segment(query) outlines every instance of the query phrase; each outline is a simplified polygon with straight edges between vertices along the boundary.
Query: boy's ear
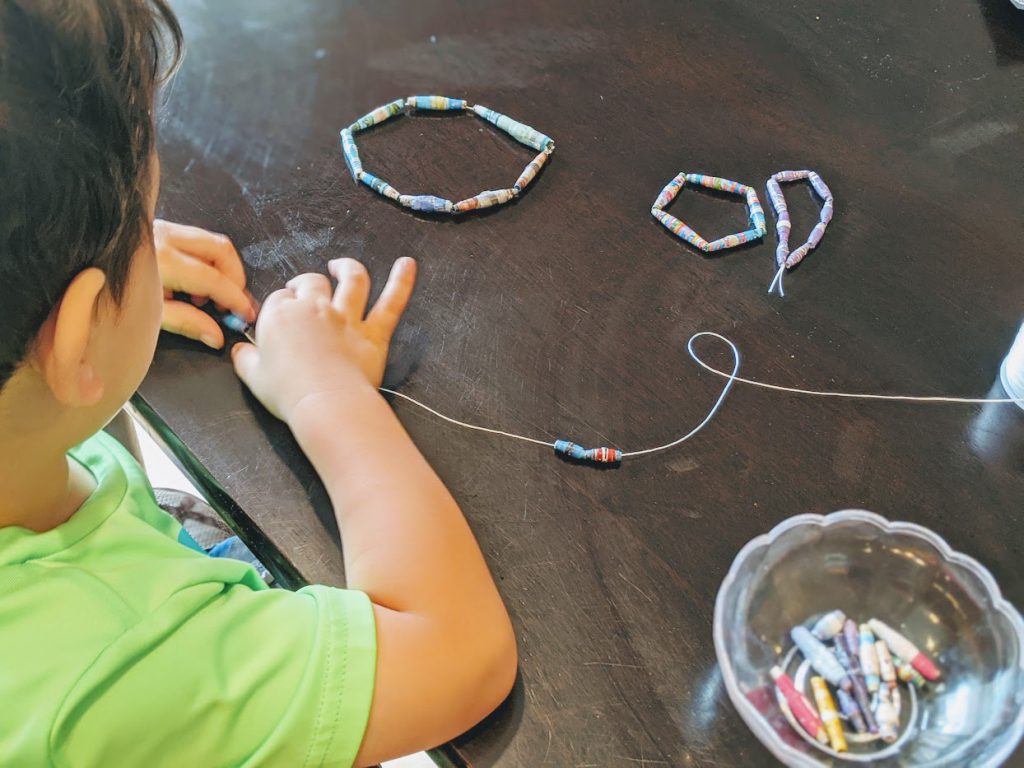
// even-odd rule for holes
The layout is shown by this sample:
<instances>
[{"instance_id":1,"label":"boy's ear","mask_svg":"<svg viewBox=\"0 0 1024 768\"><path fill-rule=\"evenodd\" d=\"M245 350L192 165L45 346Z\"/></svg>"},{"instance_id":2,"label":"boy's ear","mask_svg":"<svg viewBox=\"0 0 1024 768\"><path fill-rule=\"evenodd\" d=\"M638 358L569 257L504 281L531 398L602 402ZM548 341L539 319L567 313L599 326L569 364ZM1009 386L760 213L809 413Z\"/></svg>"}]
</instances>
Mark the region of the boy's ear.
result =
<instances>
[{"instance_id":1,"label":"boy's ear","mask_svg":"<svg viewBox=\"0 0 1024 768\"><path fill-rule=\"evenodd\" d=\"M37 338L36 355L42 376L58 402L67 406L90 406L99 402L103 394L103 381L89 357L89 343L106 279L103 271L91 266L74 277L61 299L41 328Z\"/></svg>"}]
</instances>

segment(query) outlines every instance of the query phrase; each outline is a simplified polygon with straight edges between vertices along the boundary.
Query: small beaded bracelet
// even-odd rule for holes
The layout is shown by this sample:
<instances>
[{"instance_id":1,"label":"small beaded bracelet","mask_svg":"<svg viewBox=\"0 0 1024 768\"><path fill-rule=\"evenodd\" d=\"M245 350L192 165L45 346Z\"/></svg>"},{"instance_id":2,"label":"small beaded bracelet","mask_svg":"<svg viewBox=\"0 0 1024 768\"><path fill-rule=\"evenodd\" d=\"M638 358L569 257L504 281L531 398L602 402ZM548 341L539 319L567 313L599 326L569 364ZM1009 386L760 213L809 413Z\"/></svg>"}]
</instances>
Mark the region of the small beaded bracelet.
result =
<instances>
[{"instance_id":1,"label":"small beaded bracelet","mask_svg":"<svg viewBox=\"0 0 1024 768\"><path fill-rule=\"evenodd\" d=\"M342 152L347 166L355 181L361 182L379 194L408 208L421 212L457 214L504 204L519 196L538 174L556 147L551 138L527 125L481 105L469 105L466 100L433 95L418 95L395 100L371 111L340 132ZM441 111L470 111L503 131L522 144L539 150L539 154L527 165L513 186L505 189L484 191L473 197L457 202L431 195L403 195L388 183L363 169L353 134L381 123L408 109Z\"/></svg>"},{"instance_id":2,"label":"small beaded bracelet","mask_svg":"<svg viewBox=\"0 0 1024 768\"><path fill-rule=\"evenodd\" d=\"M820 243L834 212L834 199L829 188L818 174L809 170L781 171L772 175L767 182L768 195L777 217L776 227L779 240L776 253L778 270L768 289L769 295L778 286L780 296L784 296L783 283L783 273L797 264ZM791 182L807 179L814 191L823 202L819 221L812 230L806 242L792 252L789 247L789 238L792 226L786 201L779 182Z\"/></svg>"},{"instance_id":3,"label":"small beaded bracelet","mask_svg":"<svg viewBox=\"0 0 1024 768\"><path fill-rule=\"evenodd\" d=\"M741 244L762 238L766 234L765 215L754 188L721 178L699 174L681 172L664 187L651 208L652 215L674 234L706 253L710 253L735 247ZM709 242L679 219L664 210L675 198L686 182L742 196L746 199L751 228L745 231L729 235L714 241Z\"/></svg>"}]
</instances>

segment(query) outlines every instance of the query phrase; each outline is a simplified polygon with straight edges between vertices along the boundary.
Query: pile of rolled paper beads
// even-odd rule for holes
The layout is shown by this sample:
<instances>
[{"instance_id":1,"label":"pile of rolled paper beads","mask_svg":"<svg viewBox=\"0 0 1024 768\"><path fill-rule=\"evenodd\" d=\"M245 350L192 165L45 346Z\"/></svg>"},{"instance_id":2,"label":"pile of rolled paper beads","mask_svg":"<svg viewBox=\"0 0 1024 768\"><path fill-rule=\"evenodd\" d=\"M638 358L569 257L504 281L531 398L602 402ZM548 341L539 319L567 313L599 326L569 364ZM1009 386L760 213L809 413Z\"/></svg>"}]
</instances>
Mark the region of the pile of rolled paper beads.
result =
<instances>
[{"instance_id":1,"label":"pile of rolled paper beads","mask_svg":"<svg viewBox=\"0 0 1024 768\"><path fill-rule=\"evenodd\" d=\"M395 100L371 111L340 132L342 150L346 164L354 179L363 183L378 193L410 209L423 212L457 214L504 204L517 197L537 175L555 148L552 139L529 126L481 105L470 105L464 100L439 96L419 95ZM505 189L484 191L473 197L456 202L431 195L404 195L388 183L363 168L354 137L356 133L379 124L407 109L449 111L462 110L471 111L508 134L517 141L538 150L539 154L527 165L513 186Z\"/></svg>"}]
</instances>

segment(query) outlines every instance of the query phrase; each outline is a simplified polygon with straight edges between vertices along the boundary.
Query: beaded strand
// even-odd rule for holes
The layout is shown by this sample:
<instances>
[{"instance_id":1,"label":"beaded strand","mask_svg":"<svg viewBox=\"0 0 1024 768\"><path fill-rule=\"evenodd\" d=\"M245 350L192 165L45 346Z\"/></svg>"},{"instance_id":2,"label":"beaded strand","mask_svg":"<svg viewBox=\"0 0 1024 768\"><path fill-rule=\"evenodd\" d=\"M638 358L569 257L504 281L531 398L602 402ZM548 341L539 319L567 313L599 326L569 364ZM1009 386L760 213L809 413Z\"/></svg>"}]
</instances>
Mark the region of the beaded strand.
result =
<instances>
[{"instance_id":1,"label":"beaded strand","mask_svg":"<svg viewBox=\"0 0 1024 768\"><path fill-rule=\"evenodd\" d=\"M342 156L354 181L361 182L379 194L405 207L419 212L459 214L505 204L518 197L536 177L555 149L553 139L527 125L482 105L469 105L466 100L434 95L417 95L392 101L369 112L340 132ZM407 110L466 111L475 114L504 132L520 143L538 150L539 154L526 166L512 187L498 190L486 190L472 197L457 202L431 195L405 195L386 182L363 168L354 134L380 124Z\"/></svg>"},{"instance_id":2,"label":"beaded strand","mask_svg":"<svg viewBox=\"0 0 1024 768\"><path fill-rule=\"evenodd\" d=\"M766 233L765 215L754 188L734 181L702 174L680 172L662 189L651 208L652 215L674 234L707 254L735 247L744 243L762 238ZM744 197L748 210L750 229L709 242L681 220L664 210L675 198L686 183L694 184Z\"/></svg>"},{"instance_id":3,"label":"beaded strand","mask_svg":"<svg viewBox=\"0 0 1024 768\"><path fill-rule=\"evenodd\" d=\"M834 212L834 199L829 188L818 174L811 170L781 171L772 175L766 183L769 198L777 216L776 228L779 242L777 247L776 256L778 270L768 289L769 295L778 286L780 296L784 296L783 283L783 273L797 264L820 243ZM798 181L807 179L813 190L823 202L819 221L812 230L806 242L794 250L790 252L789 239L792 226L788 208L780 183Z\"/></svg>"}]
</instances>

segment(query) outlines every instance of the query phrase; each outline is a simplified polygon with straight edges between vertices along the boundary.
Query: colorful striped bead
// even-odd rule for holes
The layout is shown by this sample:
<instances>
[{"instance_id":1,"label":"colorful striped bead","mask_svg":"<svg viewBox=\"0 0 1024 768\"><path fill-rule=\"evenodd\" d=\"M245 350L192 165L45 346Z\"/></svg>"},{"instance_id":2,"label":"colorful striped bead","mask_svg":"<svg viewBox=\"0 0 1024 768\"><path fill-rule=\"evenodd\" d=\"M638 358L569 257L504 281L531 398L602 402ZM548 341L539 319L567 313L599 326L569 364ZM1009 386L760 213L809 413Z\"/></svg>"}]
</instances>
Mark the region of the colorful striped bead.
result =
<instances>
[{"instance_id":1,"label":"colorful striped bead","mask_svg":"<svg viewBox=\"0 0 1024 768\"><path fill-rule=\"evenodd\" d=\"M680 191L686 180L686 173L680 173L675 177L664 187L653 205L654 209L662 209L673 201Z\"/></svg>"},{"instance_id":2,"label":"colorful striped bead","mask_svg":"<svg viewBox=\"0 0 1024 768\"><path fill-rule=\"evenodd\" d=\"M707 251L709 245L708 242L683 222L665 211L656 208L652 208L652 214L670 231L677 236L685 240L701 250Z\"/></svg>"},{"instance_id":3,"label":"colorful striped bead","mask_svg":"<svg viewBox=\"0 0 1024 768\"><path fill-rule=\"evenodd\" d=\"M363 170L362 165L351 129L343 129L340 133L342 151L345 162L353 178L353 181L358 181L359 177Z\"/></svg>"},{"instance_id":4,"label":"colorful striped bead","mask_svg":"<svg viewBox=\"0 0 1024 768\"><path fill-rule=\"evenodd\" d=\"M808 170L781 171L772 175L766 183L769 198L777 217L776 228L779 240L776 252L776 263L779 268L791 269L821 242L826 228L834 214L834 199L829 188L817 173ZM790 251L789 238L792 226L788 208L780 183L798 181L806 179L823 203L819 221L812 230L806 242L794 250Z\"/></svg>"},{"instance_id":5,"label":"colorful striped bead","mask_svg":"<svg viewBox=\"0 0 1024 768\"><path fill-rule=\"evenodd\" d=\"M354 133L371 127L381 123L387 120L403 111L406 103L406 99L399 99L379 107L371 111L349 126L349 130Z\"/></svg>"},{"instance_id":6,"label":"colorful striped bead","mask_svg":"<svg viewBox=\"0 0 1024 768\"><path fill-rule=\"evenodd\" d=\"M504 189L500 190L491 190L482 192L475 197L460 201L454 204L453 208L453 212L458 213L462 213L474 210L486 208L506 203L516 196L516 190L512 189Z\"/></svg>"},{"instance_id":7,"label":"colorful striped bead","mask_svg":"<svg viewBox=\"0 0 1024 768\"><path fill-rule=\"evenodd\" d=\"M410 107L421 110L448 111L466 109L467 105L466 101L462 99L455 99L447 97L434 95L417 95L408 97L405 101L405 104Z\"/></svg>"},{"instance_id":8,"label":"colorful striped bead","mask_svg":"<svg viewBox=\"0 0 1024 768\"><path fill-rule=\"evenodd\" d=\"M577 461L588 461L598 463L619 463L622 458L622 452L615 448L603 447L587 449L566 440L559 440L554 443L554 451Z\"/></svg>"},{"instance_id":9,"label":"colorful striped bead","mask_svg":"<svg viewBox=\"0 0 1024 768\"><path fill-rule=\"evenodd\" d=\"M516 192L520 192L533 181L541 169L546 163L551 152L547 150L543 150L529 163L520 175L513 187Z\"/></svg>"},{"instance_id":10,"label":"colorful striped bead","mask_svg":"<svg viewBox=\"0 0 1024 768\"><path fill-rule=\"evenodd\" d=\"M505 132L512 136L515 140L539 150L554 149L554 143L550 138L529 126L491 109L480 105L474 105L472 108L475 113Z\"/></svg>"},{"instance_id":11,"label":"colorful striped bead","mask_svg":"<svg viewBox=\"0 0 1024 768\"><path fill-rule=\"evenodd\" d=\"M402 205L416 211L434 213L450 213L454 210L454 205L452 201L432 195L417 195L415 196L403 195L398 196L398 202Z\"/></svg>"},{"instance_id":12,"label":"colorful striped bead","mask_svg":"<svg viewBox=\"0 0 1024 768\"><path fill-rule=\"evenodd\" d=\"M672 179L661 191L652 206L651 213L657 219L671 232L707 254L735 247L739 245L759 239L766 234L765 216L755 190L751 187L727 179L699 174L682 172ZM724 192L743 196L747 204L750 229L709 242L680 220L663 210L668 205L673 201L686 183L698 185Z\"/></svg>"},{"instance_id":13,"label":"colorful striped bead","mask_svg":"<svg viewBox=\"0 0 1024 768\"><path fill-rule=\"evenodd\" d=\"M397 190L385 181L366 171L362 171L359 176L359 180L379 194L392 200L399 201L401 196Z\"/></svg>"}]
</instances>

